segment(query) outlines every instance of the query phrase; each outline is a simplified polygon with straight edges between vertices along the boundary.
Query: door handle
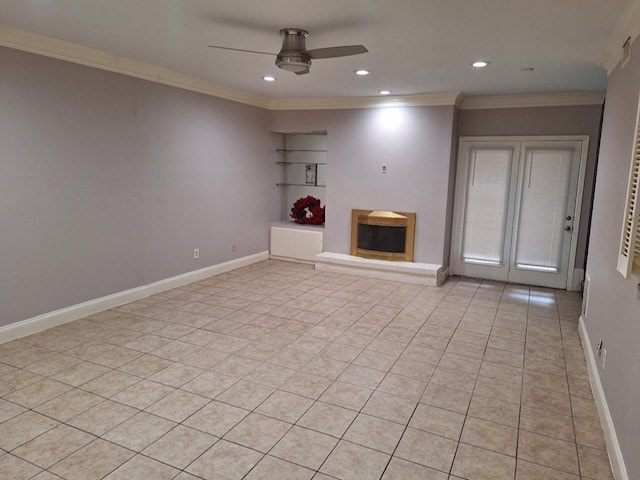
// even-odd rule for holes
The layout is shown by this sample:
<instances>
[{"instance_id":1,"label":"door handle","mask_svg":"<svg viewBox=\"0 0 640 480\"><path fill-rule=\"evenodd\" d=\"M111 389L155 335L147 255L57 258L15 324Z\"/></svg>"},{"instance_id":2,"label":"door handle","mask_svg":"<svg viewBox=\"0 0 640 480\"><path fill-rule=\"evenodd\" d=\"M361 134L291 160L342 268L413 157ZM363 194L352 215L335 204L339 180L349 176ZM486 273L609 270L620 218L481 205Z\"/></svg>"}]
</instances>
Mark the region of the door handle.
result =
<instances>
[{"instance_id":1,"label":"door handle","mask_svg":"<svg viewBox=\"0 0 640 480\"><path fill-rule=\"evenodd\" d=\"M567 231L571 231L572 229L572 227L567 225L567 226L564 227L564 230Z\"/></svg>"}]
</instances>

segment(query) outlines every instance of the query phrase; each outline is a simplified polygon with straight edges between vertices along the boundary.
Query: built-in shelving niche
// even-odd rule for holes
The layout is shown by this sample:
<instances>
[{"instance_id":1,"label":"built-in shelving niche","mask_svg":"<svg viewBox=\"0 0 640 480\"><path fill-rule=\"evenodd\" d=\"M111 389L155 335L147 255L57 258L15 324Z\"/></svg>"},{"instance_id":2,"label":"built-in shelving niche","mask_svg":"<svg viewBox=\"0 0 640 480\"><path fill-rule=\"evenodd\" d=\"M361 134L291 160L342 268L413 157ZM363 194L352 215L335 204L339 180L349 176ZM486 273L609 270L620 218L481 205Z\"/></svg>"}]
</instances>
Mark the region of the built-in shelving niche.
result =
<instances>
[{"instance_id":1,"label":"built-in shelving niche","mask_svg":"<svg viewBox=\"0 0 640 480\"><path fill-rule=\"evenodd\" d=\"M280 159L277 163L281 169L281 179L278 185L283 191L283 204L282 221L291 221L290 212L295 201L302 197L310 195L321 200L322 206L325 206L326 198L325 190L326 184L327 149L327 133L282 133L281 144L277 150Z\"/></svg>"}]
</instances>

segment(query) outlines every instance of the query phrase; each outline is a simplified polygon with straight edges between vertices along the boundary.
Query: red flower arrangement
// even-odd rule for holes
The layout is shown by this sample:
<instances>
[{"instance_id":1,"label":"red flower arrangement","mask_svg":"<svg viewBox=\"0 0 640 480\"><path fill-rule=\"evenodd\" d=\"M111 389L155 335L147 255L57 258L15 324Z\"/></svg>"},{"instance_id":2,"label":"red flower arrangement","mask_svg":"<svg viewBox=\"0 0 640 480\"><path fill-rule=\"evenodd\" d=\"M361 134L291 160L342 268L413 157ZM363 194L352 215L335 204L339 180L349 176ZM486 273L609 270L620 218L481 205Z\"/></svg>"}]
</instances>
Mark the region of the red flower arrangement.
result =
<instances>
[{"instance_id":1,"label":"red flower arrangement","mask_svg":"<svg viewBox=\"0 0 640 480\"><path fill-rule=\"evenodd\" d=\"M293 218L295 223L304 224L321 225L325 223L325 207L321 207L321 201L313 196L307 196L297 200L292 207L290 216Z\"/></svg>"}]
</instances>

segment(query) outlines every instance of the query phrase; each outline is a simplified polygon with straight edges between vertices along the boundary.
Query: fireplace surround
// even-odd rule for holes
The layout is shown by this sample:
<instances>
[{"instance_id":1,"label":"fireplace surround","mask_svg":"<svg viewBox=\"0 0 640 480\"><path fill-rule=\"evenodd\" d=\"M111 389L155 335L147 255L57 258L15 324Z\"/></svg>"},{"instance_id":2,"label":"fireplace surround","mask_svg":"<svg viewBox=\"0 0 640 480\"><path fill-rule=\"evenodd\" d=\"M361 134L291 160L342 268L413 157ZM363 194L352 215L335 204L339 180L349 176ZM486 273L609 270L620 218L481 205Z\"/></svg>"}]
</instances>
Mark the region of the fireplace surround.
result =
<instances>
[{"instance_id":1,"label":"fireplace surround","mask_svg":"<svg viewBox=\"0 0 640 480\"><path fill-rule=\"evenodd\" d=\"M435 286L446 280L448 269L442 265L414 261L415 213L371 210L352 210L351 247L350 254L324 251L315 256L315 269L340 274L357 275L365 277ZM358 232L364 234L364 238L359 238ZM397 231L388 228L401 229Z\"/></svg>"},{"instance_id":2,"label":"fireplace surround","mask_svg":"<svg viewBox=\"0 0 640 480\"><path fill-rule=\"evenodd\" d=\"M351 243L351 255L372 259L391 261L413 262L415 226L415 213L374 210L363 210L353 209L352 214Z\"/></svg>"}]
</instances>

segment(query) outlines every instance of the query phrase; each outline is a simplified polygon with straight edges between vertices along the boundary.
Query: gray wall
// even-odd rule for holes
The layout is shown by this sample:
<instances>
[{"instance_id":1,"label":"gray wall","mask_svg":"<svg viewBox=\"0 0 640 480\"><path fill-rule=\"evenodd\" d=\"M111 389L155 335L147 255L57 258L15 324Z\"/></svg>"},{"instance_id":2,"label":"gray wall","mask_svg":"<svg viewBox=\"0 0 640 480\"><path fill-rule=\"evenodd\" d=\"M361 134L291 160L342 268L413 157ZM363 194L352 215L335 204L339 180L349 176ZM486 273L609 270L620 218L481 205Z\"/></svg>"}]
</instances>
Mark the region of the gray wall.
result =
<instances>
[{"instance_id":1,"label":"gray wall","mask_svg":"<svg viewBox=\"0 0 640 480\"><path fill-rule=\"evenodd\" d=\"M619 66L609 77L597 176L587 270L590 281L588 308L586 319L587 330L595 352L595 345L601 337L607 352L606 371L599 371L605 394L624 457L630 479L640 479L640 456L638 450L640 438L640 301L637 297L638 276L625 280L616 269L627 185L633 145L636 114L640 89L640 42L636 41L632 49L632 57L622 70Z\"/></svg>"},{"instance_id":2,"label":"gray wall","mask_svg":"<svg viewBox=\"0 0 640 480\"><path fill-rule=\"evenodd\" d=\"M559 135L589 135L589 147L585 177L585 182L575 264L575 268L584 268L585 252L587 242L591 202L597 158L597 152L602 106L571 106L569 107L509 108L499 109L473 110L462 110L460 114L459 136Z\"/></svg>"},{"instance_id":3,"label":"gray wall","mask_svg":"<svg viewBox=\"0 0 640 480\"><path fill-rule=\"evenodd\" d=\"M0 47L0 146L0 326L33 316L221 262L268 249L268 223L279 219L278 160L268 128L268 113L263 110L110 73ZM193 260L193 248L200 248L201 259ZM238 251L232 254L231 243L237 243Z\"/></svg>"},{"instance_id":4,"label":"gray wall","mask_svg":"<svg viewBox=\"0 0 640 480\"><path fill-rule=\"evenodd\" d=\"M447 217L450 180L451 148L455 108L451 107L405 107L317 111L273 111L270 116L270 129L274 131L328 131L326 210L324 250L337 253L350 253L351 209L374 209L417 212L414 261L448 265L448 248L445 241L450 222ZM388 165L388 173L381 174L382 164Z\"/></svg>"}]
</instances>

